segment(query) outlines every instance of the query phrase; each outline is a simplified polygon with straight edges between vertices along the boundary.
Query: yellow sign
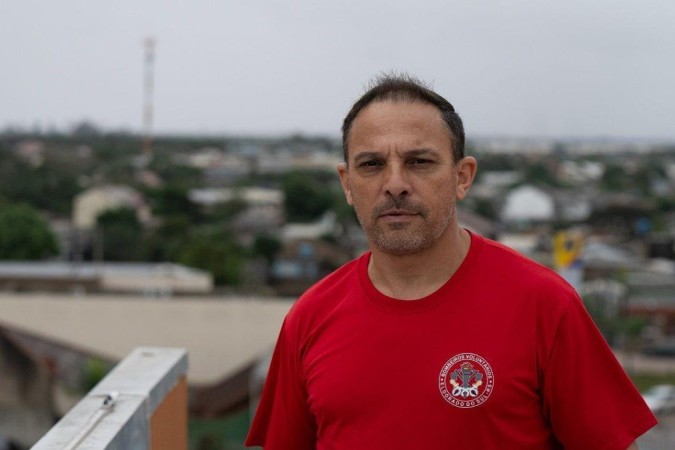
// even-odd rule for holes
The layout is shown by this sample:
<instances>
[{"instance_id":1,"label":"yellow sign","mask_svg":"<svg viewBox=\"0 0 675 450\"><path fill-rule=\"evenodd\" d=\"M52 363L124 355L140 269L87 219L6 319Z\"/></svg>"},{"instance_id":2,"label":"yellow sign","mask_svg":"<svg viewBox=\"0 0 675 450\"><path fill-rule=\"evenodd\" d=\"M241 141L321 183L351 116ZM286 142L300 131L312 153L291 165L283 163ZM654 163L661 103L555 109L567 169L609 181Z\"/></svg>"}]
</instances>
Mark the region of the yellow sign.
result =
<instances>
[{"instance_id":1,"label":"yellow sign","mask_svg":"<svg viewBox=\"0 0 675 450\"><path fill-rule=\"evenodd\" d=\"M554 264L557 269L563 269L571 267L574 264L580 262L584 246L584 239L582 231L568 230L557 232L554 236L553 240L554 260Z\"/></svg>"}]
</instances>

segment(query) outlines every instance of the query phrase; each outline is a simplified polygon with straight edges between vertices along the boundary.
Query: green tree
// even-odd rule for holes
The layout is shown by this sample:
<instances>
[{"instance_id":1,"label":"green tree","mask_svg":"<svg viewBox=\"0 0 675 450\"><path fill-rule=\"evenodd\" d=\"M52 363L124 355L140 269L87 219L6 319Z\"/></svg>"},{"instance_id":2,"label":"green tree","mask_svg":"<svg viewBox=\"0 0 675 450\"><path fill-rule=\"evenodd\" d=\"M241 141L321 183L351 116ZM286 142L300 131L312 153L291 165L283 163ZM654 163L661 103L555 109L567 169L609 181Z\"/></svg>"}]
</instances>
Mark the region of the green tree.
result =
<instances>
[{"instance_id":1,"label":"green tree","mask_svg":"<svg viewBox=\"0 0 675 450\"><path fill-rule=\"evenodd\" d=\"M72 200L80 189L73 176L57 167L45 164L39 167L33 167L11 154L4 154L0 160L0 194L9 200L18 203L26 203L42 210L63 214L69 213Z\"/></svg>"},{"instance_id":2,"label":"green tree","mask_svg":"<svg viewBox=\"0 0 675 450\"><path fill-rule=\"evenodd\" d=\"M264 257L269 264L273 264L272 263L283 246L278 238L264 234L260 234L255 237L253 245L253 251L254 255Z\"/></svg>"},{"instance_id":3,"label":"green tree","mask_svg":"<svg viewBox=\"0 0 675 450\"><path fill-rule=\"evenodd\" d=\"M119 261L135 261L140 260L143 252L142 243L142 235L143 231L134 209L123 207L122 208L112 209L101 214L97 219L97 224L98 238L103 240L103 258L106 260Z\"/></svg>"},{"instance_id":4,"label":"green tree","mask_svg":"<svg viewBox=\"0 0 675 450\"><path fill-rule=\"evenodd\" d=\"M525 171L525 181L529 183L547 185L545 186L559 187L561 184L554 173L553 173L548 165L542 162L535 162L528 166Z\"/></svg>"},{"instance_id":5,"label":"green tree","mask_svg":"<svg viewBox=\"0 0 675 450\"><path fill-rule=\"evenodd\" d=\"M244 200L238 197L236 197L221 204L219 204L211 208L206 216L208 221L229 221L248 208L248 203Z\"/></svg>"},{"instance_id":6,"label":"green tree","mask_svg":"<svg viewBox=\"0 0 675 450\"><path fill-rule=\"evenodd\" d=\"M488 219L493 220L498 220L499 214L497 208L492 200L488 199L479 198L474 201L474 211L478 214Z\"/></svg>"},{"instance_id":7,"label":"green tree","mask_svg":"<svg viewBox=\"0 0 675 450\"><path fill-rule=\"evenodd\" d=\"M602 188L607 191L622 191L628 188L631 181L631 179L622 166L614 163L608 163L604 171L600 183Z\"/></svg>"},{"instance_id":8,"label":"green tree","mask_svg":"<svg viewBox=\"0 0 675 450\"><path fill-rule=\"evenodd\" d=\"M38 260L57 255L59 251L57 239L48 224L34 208L24 204L6 204L0 206L0 259L23 260Z\"/></svg>"},{"instance_id":9,"label":"green tree","mask_svg":"<svg viewBox=\"0 0 675 450\"><path fill-rule=\"evenodd\" d=\"M151 261L160 262L168 261L177 262L186 237L192 225L188 217L182 216L171 216L163 219L160 226L145 235L143 242L143 259Z\"/></svg>"},{"instance_id":10,"label":"green tree","mask_svg":"<svg viewBox=\"0 0 675 450\"><path fill-rule=\"evenodd\" d=\"M178 262L189 266L203 269L213 274L216 284L238 285L241 278L241 272L245 259L245 251L235 240L234 236L227 230L217 228L211 229L198 228L192 230L185 240L178 256Z\"/></svg>"},{"instance_id":11,"label":"green tree","mask_svg":"<svg viewBox=\"0 0 675 450\"><path fill-rule=\"evenodd\" d=\"M198 221L200 216L197 205L190 201L188 197L188 189L178 185L169 184L159 189L150 190L148 194L153 206L153 213L157 215L166 217L173 216L183 216L193 221Z\"/></svg>"},{"instance_id":12,"label":"green tree","mask_svg":"<svg viewBox=\"0 0 675 450\"><path fill-rule=\"evenodd\" d=\"M122 159L127 160L138 154L139 150L139 142L137 136L127 135L106 135L92 141L92 147L94 151L95 159L104 166L114 161Z\"/></svg>"},{"instance_id":13,"label":"green tree","mask_svg":"<svg viewBox=\"0 0 675 450\"><path fill-rule=\"evenodd\" d=\"M283 190L285 198L284 207L287 220L293 222L311 222L319 217L334 204L334 196L331 189L322 184L309 173L294 172L287 175L283 182Z\"/></svg>"},{"instance_id":14,"label":"green tree","mask_svg":"<svg viewBox=\"0 0 675 450\"><path fill-rule=\"evenodd\" d=\"M162 180L168 185L179 186L184 189L197 186L202 182L202 173L199 169L179 164L169 155L157 154L150 165L150 169L157 173Z\"/></svg>"}]
</instances>

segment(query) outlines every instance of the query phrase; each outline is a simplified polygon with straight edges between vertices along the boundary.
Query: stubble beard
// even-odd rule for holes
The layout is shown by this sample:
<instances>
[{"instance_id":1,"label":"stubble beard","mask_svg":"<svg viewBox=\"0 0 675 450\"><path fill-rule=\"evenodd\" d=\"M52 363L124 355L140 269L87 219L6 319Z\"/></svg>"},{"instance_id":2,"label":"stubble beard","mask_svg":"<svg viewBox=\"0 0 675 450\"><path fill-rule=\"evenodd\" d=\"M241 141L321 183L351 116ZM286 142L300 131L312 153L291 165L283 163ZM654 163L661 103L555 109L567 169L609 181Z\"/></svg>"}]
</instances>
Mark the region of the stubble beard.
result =
<instances>
[{"instance_id":1,"label":"stubble beard","mask_svg":"<svg viewBox=\"0 0 675 450\"><path fill-rule=\"evenodd\" d=\"M392 200L375 208L369 218L364 218L356 206L354 206L357 217L370 243L382 252L397 256L403 256L418 253L433 247L440 239L452 222L455 202L451 202L436 223L430 222L430 210L423 205L414 204L405 200L396 202ZM421 226L413 223L401 223L383 224L377 219L383 211L395 208L400 208L417 213L422 221Z\"/></svg>"}]
</instances>

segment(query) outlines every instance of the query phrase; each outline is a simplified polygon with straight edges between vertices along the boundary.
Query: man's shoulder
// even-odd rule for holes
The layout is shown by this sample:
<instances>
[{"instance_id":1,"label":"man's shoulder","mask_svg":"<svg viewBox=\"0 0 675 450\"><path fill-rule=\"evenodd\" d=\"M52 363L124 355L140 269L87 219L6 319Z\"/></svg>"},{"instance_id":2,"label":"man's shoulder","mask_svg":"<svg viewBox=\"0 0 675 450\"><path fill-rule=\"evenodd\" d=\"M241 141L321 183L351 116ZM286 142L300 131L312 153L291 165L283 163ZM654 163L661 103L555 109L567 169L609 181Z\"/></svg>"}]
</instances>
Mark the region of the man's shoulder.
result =
<instances>
[{"instance_id":1,"label":"man's shoulder","mask_svg":"<svg viewBox=\"0 0 675 450\"><path fill-rule=\"evenodd\" d=\"M552 291L560 293L565 297L572 298L576 297L576 292L572 286L551 268L497 241L481 237L484 242L481 254L481 261L482 269L493 275L507 279L514 283L518 283L525 289L539 291Z\"/></svg>"},{"instance_id":2,"label":"man's shoulder","mask_svg":"<svg viewBox=\"0 0 675 450\"><path fill-rule=\"evenodd\" d=\"M346 263L314 284L302 294L294 304L288 315L290 320L303 320L304 318L321 316L331 310L335 308L348 297L354 294L354 289L360 289L359 273L358 273L360 260L368 255L364 254L358 258Z\"/></svg>"}]
</instances>

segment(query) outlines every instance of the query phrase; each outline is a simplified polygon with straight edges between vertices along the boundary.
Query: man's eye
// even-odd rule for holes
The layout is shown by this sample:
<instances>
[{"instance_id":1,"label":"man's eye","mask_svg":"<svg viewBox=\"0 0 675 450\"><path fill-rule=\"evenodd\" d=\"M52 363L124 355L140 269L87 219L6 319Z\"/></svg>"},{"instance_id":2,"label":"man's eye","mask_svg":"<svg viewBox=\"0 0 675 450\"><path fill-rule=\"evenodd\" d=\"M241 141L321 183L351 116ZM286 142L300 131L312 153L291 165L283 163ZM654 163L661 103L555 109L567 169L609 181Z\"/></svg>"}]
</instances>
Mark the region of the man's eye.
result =
<instances>
[{"instance_id":1,"label":"man's eye","mask_svg":"<svg viewBox=\"0 0 675 450\"><path fill-rule=\"evenodd\" d=\"M409 164L414 165L419 165L428 164L432 162L431 160L420 158L416 158L409 161Z\"/></svg>"},{"instance_id":2,"label":"man's eye","mask_svg":"<svg viewBox=\"0 0 675 450\"><path fill-rule=\"evenodd\" d=\"M358 165L361 167L375 167L380 166L382 165L380 161L374 160L370 160L368 161L364 161Z\"/></svg>"}]
</instances>

